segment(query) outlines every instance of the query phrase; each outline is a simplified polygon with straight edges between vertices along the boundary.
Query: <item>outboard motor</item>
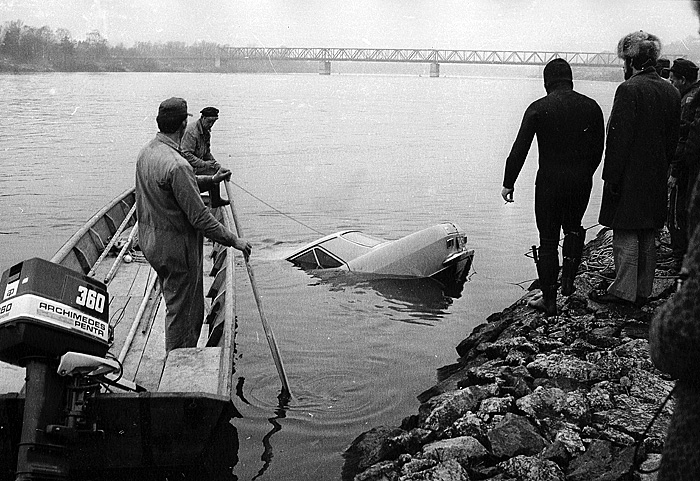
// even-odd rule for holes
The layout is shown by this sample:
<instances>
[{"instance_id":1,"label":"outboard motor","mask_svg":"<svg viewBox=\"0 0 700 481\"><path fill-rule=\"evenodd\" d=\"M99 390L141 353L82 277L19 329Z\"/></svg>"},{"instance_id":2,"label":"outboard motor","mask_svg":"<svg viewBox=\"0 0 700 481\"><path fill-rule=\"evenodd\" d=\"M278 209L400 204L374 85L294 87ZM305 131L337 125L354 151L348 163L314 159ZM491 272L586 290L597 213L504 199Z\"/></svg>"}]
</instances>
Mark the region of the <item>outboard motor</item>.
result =
<instances>
[{"instance_id":1,"label":"outboard motor","mask_svg":"<svg viewBox=\"0 0 700 481\"><path fill-rule=\"evenodd\" d=\"M0 361L26 368L26 393L21 438L19 446L16 473L16 480L67 480L69 475L68 448L70 440L82 432L94 432L98 429L86 419L90 399L99 391L99 384L88 376L93 373L102 374L119 370L119 363L112 359L104 359L112 339L112 330L109 324L109 300L105 284L95 279L59 265L39 258L31 258L4 271L0 280Z\"/></svg>"}]
</instances>

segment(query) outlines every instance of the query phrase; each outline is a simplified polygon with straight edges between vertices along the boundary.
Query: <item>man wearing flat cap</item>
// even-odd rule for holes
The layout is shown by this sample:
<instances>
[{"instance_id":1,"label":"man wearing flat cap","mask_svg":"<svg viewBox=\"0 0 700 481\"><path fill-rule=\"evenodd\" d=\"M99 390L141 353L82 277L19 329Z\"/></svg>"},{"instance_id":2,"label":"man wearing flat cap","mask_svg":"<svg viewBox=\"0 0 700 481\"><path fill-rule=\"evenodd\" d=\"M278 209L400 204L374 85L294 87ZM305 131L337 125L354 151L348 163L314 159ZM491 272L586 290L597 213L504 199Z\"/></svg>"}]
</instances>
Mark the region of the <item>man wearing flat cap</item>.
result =
<instances>
[{"instance_id":1,"label":"man wearing flat cap","mask_svg":"<svg viewBox=\"0 0 700 481\"><path fill-rule=\"evenodd\" d=\"M195 347L199 336L204 317L204 296L202 279L203 259L203 236L223 245L233 247L243 252L245 256L250 255L251 245L246 240L239 238L216 219L203 201L200 192L214 187L231 175L229 170L219 169L212 175L196 175L179 148L181 139L187 125L187 102L183 99L174 97L163 101L160 105L156 119L159 129L155 138L142 148L137 158L135 187L138 224L139 245L147 260L156 272L161 283L166 306L165 336L166 352L182 347Z\"/></svg>"},{"instance_id":2,"label":"man wearing flat cap","mask_svg":"<svg viewBox=\"0 0 700 481\"><path fill-rule=\"evenodd\" d=\"M200 111L201 117L195 122L188 125L186 129L180 145L183 154L194 170L196 175L212 175L222 167L215 159L211 153L210 145L211 141L211 128L218 119L219 110L214 107L206 107ZM221 198L218 185L210 190L210 202L212 207L216 207L227 205L229 201Z\"/></svg>"},{"instance_id":3,"label":"man wearing flat cap","mask_svg":"<svg viewBox=\"0 0 700 481\"><path fill-rule=\"evenodd\" d=\"M677 58L670 70L670 81L679 91L681 95L681 115L679 139L675 154L671 164L668 182L670 203L667 223L671 238L671 245L673 253L673 272L679 272L687 249L688 241L688 232L687 211L689 198L698 173L700 154L700 82L698 82L698 66L693 62L684 58Z\"/></svg>"}]
</instances>

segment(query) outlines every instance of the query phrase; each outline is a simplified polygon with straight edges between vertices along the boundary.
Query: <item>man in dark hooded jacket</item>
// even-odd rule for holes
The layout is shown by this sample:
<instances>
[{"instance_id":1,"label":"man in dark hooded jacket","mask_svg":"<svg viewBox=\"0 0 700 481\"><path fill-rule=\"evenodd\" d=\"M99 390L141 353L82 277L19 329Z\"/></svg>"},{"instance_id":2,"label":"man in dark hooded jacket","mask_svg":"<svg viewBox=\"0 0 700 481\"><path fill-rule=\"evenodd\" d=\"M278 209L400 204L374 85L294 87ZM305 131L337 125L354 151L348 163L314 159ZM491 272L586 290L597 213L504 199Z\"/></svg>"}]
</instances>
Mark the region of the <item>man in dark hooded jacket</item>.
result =
<instances>
[{"instance_id":1,"label":"man in dark hooded jacket","mask_svg":"<svg viewBox=\"0 0 700 481\"><path fill-rule=\"evenodd\" d=\"M604 123L602 111L595 101L573 90L572 70L565 59L554 59L545 66L543 74L546 96L532 103L525 112L520 129L506 162L502 193L505 202L513 202L514 184L523 166L533 139L537 135L539 154L539 169L537 173L535 193L535 216L540 238L539 255L536 262L542 297L531 301L530 306L543 311L548 315L555 315L557 311L556 304L557 280L559 269L558 245L561 231L564 231L562 282L562 294L569 295L574 291L573 282L581 257L585 236L581 221L588 204L592 187L592 177L600 163L604 144Z\"/></svg>"},{"instance_id":2,"label":"man in dark hooded jacket","mask_svg":"<svg viewBox=\"0 0 700 481\"><path fill-rule=\"evenodd\" d=\"M618 86L609 120L603 171L604 188L599 217L600 224L613 228L613 252L616 274L615 279L606 291L593 290L589 295L593 301L644 304L652 291L656 261L655 234L665 223L667 211L667 175L670 162L674 155L678 137L680 120L680 95L677 89L658 75L654 69L661 47L658 37L639 30L625 36L618 42L618 56L624 60L625 81Z\"/></svg>"}]
</instances>

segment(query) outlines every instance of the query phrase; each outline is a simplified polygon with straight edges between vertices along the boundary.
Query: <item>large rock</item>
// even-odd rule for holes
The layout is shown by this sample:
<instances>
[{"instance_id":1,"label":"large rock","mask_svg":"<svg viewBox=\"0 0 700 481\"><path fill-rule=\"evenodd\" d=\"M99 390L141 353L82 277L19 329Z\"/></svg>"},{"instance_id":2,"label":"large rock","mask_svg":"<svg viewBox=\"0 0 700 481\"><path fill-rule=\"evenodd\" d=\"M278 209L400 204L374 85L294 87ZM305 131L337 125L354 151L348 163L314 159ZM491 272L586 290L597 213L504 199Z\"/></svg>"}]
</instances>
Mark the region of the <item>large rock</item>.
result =
<instances>
[{"instance_id":1,"label":"large rock","mask_svg":"<svg viewBox=\"0 0 700 481\"><path fill-rule=\"evenodd\" d=\"M623 481L629 479L628 474L631 467L634 455L634 447L628 447L621 450L615 449L609 441L596 440L591 444L586 452L573 460L570 464L567 476L567 481Z\"/></svg>"},{"instance_id":2,"label":"large rock","mask_svg":"<svg viewBox=\"0 0 700 481\"><path fill-rule=\"evenodd\" d=\"M494 384L482 386L470 386L459 391L441 394L421 406L420 411L421 416L425 416L422 425L423 428L433 431L441 431L449 427L467 412L477 410L482 400L494 396L498 394L498 386Z\"/></svg>"},{"instance_id":3,"label":"large rock","mask_svg":"<svg viewBox=\"0 0 700 481\"><path fill-rule=\"evenodd\" d=\"M588 402L584 394L578 391L566 392L556 387L548 388L539 385L532 393L521 398L516 401L516 405L524 412L532 417L566 417L577 421L587 416L589 408Z\"/></svg>"},{"instance_id":4,"label":"large rock","mask_svg":"<svg viewBox=\"0 0 700 481\"><path fill-rule=\"evenodd\" d=\"M400 479L402 481L470 481L467 473L461 465L456 460L448 460L432 468L417 472L404 474Z\"/></svg>"},{"instance_id":5,"label":"large rock","mask_svg":"<svg viewBox=\"0 0 700 481\"><path fill-rule=\"evenodd\" d=\"M489 317L488 322L475 327L469 336L458 344L456 350L460 357L465 357L473 348L482 343L486 342L490 342L498 338L511 320L503 317L499 318L498 313Z\"/></svg>"},{"instance_id":6,"label":"large rock","mask_svg":"<svg viewBox=\"0 0 700 481\"><path fill-rule=\"evenodd\" d=\"M537 431L527 418L510 413L487 434L491 447L491 452L495 457L500 459L513 457L519 455L535 455L544 449L548 443Z\"/></svg>"},{"instance_id":7,"label":"large rock","mask_svg":"<svg viewBox=\"0 0 700 481\"><path fill-rule=\"evenodd\" d=\"M564 471L555 463L549 460L520 455L498 464L498 465L506 474L519 480L536 481L565 481Z\"/></svg>"},{"instance_id":8,"label":"large rock","mask_svg":"<svg viewBox=\"0 0 700 481\"><path fill-rule=\"evenodd\" d=\"M523 336L518 336L506 339L499 339L490 343L482 343L478 348L483 351L491 358L505 358L513 351L519 351L528 354L535 354L539 352L539 347L535 344L531 343L528 339Z\"/></svg>"},{"instance_id":9,"label":"large rock","mask_svg":"<svg viewBox=\"0 0 700 481\"><path fill-rule=\"evenodd\" d=\"M634 359L617 355L617 354L611 351L599 351L588 354L586 358L587 361L596 365L603 373L605 379L617 379L628 374L628 373L635 365Z\"/></svg>"},{"instance_id":10,"label":"large rock","mask_svg":"<svg viewBox=\"0 0 700 481\"><path fill-rule=\"evenodd\" d=\"M593 421L598 424L621 431L636 438L641 437L647 427L650 423L658 407L658 404L646 403L634 397L623 395L619 395L615 397L616 408L600 412L593 414ZM665 437L670 421L670 413L666 411L662 411L651 427L649 435L661 438Z\"/></svg>"},{"instance_id":11,"label":"large rock","mask_svg":"<svg viewBox=\"0 0 700 481\"><path fill-rule=\"evenodd\" d=\"M528 364L527 368L534 376L554 378L560 377L574 380L580 382L589 382L594 383L604 379L604 373L594 364L569 355L557 353L551 354L540 354L535 357L535 360Z\"/></svg>"},{"instance_id":12,"label":"large rock","mask_svg":"<svg viewBox=\"0 0 700 481\"><path fill-rule=\"evenodd\" d=\"M398 436L405 432L401 429L384 426L380 426L372 429L362 434L355 439L343 454L345 461L343 469L344 477L356 474L379 462L396 457L399 453L398 449L391 440L392 437Z\"/></svg>"},{"instance_id":13,"label":"large rock","mask_svg":"<svg viewBox=\"0 0 700 481\"><path fill-rule=\"evenodd\" d=\"M474 437L482 443L486 440L487 428L485 424L477 414L471 412L467 412L462 417L455 421L449 430L448 434L452 437L469 436Z\"/></svg>"},{"instance_id":14,"label":"large rock","mask_svg":"<svg viewBox=\"0 0 700 481\"><path fill-rule=\"evenodd\" d=\"M484 446L476 439L470 436L461 436L463 437L452 438L439 441L424 446L423 450L424 456L442 462L450 460L455 460L461 465L466 468L482 461L488 456L488 452Z\"/></svg>"},{"instance_id":15,"label":"large rock","mask_svg":"<svg viewBox=\"0 0 700 481\"><path fill-rule=\"evenodd\" d=\"M398 481L399 477L396 471L396 462L385 461L373 465L353 478L353 481ZM343 477L344 480L349 478Z\"/></svg>"},{"instance_id":16,"label":"large rock","mask_svg":"<svg viewBox=\"0 0 700 481\"><path fill-rule=\"evenodd\" d=\"M629 371L628 376L630 380L630 394L646 402L656 402L665 398L673 388L674 383L663 379L659 376L651 373L645 370L634 367Z\"/></svg>"}]
</instances>

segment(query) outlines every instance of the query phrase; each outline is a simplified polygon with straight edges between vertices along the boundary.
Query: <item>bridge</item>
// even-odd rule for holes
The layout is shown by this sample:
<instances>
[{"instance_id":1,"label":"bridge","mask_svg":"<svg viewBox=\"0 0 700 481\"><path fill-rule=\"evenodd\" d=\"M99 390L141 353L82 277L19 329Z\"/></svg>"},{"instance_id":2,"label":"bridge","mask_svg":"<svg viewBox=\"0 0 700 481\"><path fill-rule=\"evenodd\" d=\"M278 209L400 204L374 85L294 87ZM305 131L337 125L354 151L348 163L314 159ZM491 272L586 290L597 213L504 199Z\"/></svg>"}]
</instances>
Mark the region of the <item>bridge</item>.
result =
<instances>
[{"instance_id":1,"label":"bridge","mask_svg":"<svg viewBox=\"0 0 700 481\"><path fill-rule=\"evenodd\" d=\"M539 51L463 50L428 49L379 49L357 48L299 48L279 47L275 48L259 47L222 47L216 60L217 65L226 60L283 60L318 61L320 75L331 75L331 62L337 61L374 62L402 62L431 64L430 77L439 77L440 64L539 65L544 65L554 58L563 58L574 66L603 67L620 67L622 63L615 53L608 52L590 53L579 52Z\"/></svg>"}]
</instances>

